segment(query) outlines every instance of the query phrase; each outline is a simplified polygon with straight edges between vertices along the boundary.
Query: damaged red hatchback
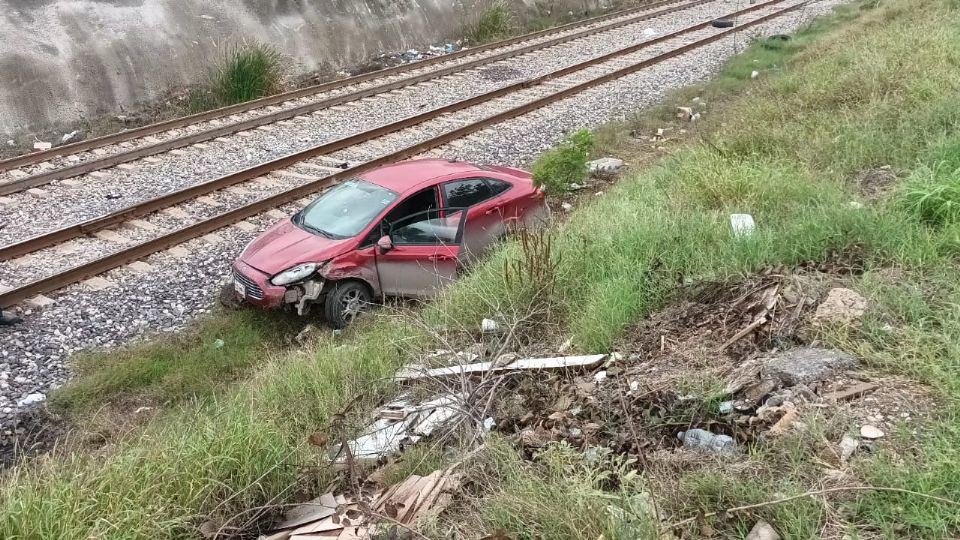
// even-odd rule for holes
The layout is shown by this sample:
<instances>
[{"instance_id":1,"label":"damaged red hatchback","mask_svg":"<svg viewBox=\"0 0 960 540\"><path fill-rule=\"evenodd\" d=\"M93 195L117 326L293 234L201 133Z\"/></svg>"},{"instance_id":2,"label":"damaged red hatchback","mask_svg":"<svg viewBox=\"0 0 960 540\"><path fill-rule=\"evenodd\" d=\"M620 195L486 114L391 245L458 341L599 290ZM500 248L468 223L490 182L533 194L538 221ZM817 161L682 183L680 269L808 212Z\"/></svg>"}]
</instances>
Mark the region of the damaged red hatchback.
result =
<instances>
[{"instance_id":1,"label":"damaged red hatchback","mask_svg":"<svg viewBox=\"0 0 960 540\"><path fill-rule=\"evenodd\" d=\"M304 315L313 303L322 305L326 319L335 327L344 327L374 299L386 297L424 298L457 277L462 267L483 254L489 246L505 236L512 228L536 226L546 220L547 208L542 191L535 187L529 173L518 169L496 166L489 167L442 160L413 160L376 169L333 187L292 217L273 225L245 248L233 266L233 293L247 304L270 309L289 307Z\"/></svg>"}]
</instances>

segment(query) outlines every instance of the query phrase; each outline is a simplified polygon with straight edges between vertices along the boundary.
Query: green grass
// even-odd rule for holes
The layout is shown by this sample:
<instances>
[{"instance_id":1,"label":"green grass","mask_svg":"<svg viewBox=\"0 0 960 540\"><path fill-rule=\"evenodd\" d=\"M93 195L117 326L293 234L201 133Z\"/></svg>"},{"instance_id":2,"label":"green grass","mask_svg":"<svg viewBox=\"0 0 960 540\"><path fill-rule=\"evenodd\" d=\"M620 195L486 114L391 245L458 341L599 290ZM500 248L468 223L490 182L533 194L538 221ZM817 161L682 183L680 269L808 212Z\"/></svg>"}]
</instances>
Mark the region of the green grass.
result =
<instances>
[{"instance_id":1,"label":"green grass","mask_svg":"<svg viewBox=\"0 0 960 540\"><path fill-rule=\"evenodd\" d=\"M876 305L861 328L832 328L819 337L861 357L868 367L909 376L932 386L943 408L919 436L902 435L909 455L880 454L855 470L864 481L960 500L960 459L955 442L960 430L960 281L957 277L958 229L949 219L930 220L910 196L911 187L949 180L960 128L960 13L956 4L940 0L859 2L779 48L756 44L729 65L716 85L697 88L709 103L700 130L710 144L694 142L651 169L637 173L584 205L552 234L550 282L537 338L573 335L576 350L606 351L627 325L671 301L678 282L736 276L776 264L792 265L852 244L862 245L868 270L852 283ZM182 538L207 516L222 523L238 512L271 501L288 501L297 489L316 491L330 479L323 454L303 443L308 433L327 429L334 414L361 393L354 418L388 386L382 381L417 348L429 343L422 334L385 315L310 349L270 358L256 373L227 391L185 401L95 456L65 450L9 472L0 485L0 536L7 538ZM626 477L628 465L614 458L599 465L563 448L553 448L533 463L522 461L510 447L491 442L474 511L463 516L474 532L504 529L521 537L604 538L643 537L649 524L636 518L639 493L648 489L671 520L819 488L823 473L810 462L810 439L772 445L749 459L749 475L715 467ZM951 538L960 531L956 510L922 497L888 493L865 493L831 500L806 499L710 523L729 536L743 535L758 516L769 520L789 537L815 537L828 517L854 532L868 529L890 537ZM530 299L504 278L505 262L523 260L518 245L509 245L428 308L426 318L475 328L483 317L523 315ZM861 199L854 182L857 172L890 164L907 185L857 211L848 202ZM738 239L731 234L728 214L750 212L758 224L754 236ZM422 471L443 461L424 454L399 470ZM764 75L755 81L748 76L757 65ZM834 425L817 432L836 436Z\"/></svg>"},{"instance_id":2,"label":"green grass","mask_svg":"<svg viewBox=\"0 0 960 540\"><path fill-rule=\"evenodd\" d=\"M282 64L283 58L279 52L271 46L261 43L237 44L227 48L211 78L210 88L220 106L245 102L269 95L278 90L283 75Z\"/></svg>"},{"instance_id":3,"label":"green grass","mask_svg":"<svg viewBox=\"0 0 960 540\"><path fill-rule=\"evenodd\" d=\"M572 183L581 183L585 180L589 173L587 165L589 155L594 146L594 139L592 133L587 130L579 130L566 138L558 145L540 155L531 168L534 182L538 185L544 187L549 194L556 194L569 190Z\"/></svg>"},{"instance_id":4,"label":"green grass","mask_svg":"<svg viewBox=\"0 0 960 540\"><path fill-rule=\"evenodd\" d=\"M516 21L509 4L503 0L495 0L490 6L472 17L464 26L461 33L466 40L474 46L506 38L512 35L516 30Z\"/></svg>"},{"instance_id":5,"label":"green grass","mask_svg":"<svg viewBox=\"0 0 960 540\"><path fill-rule=\"evenodd\" d=\"M119 349L82 354L73 360L74 378L71 383L55 391L50 398L54 406L75 416L88 415L106 403L166 403L207 395L232 383L274 350L282 348L303 322L290 318L248 310L220 314L202 319L185 331Z\"/></svg>"}]
</instances>

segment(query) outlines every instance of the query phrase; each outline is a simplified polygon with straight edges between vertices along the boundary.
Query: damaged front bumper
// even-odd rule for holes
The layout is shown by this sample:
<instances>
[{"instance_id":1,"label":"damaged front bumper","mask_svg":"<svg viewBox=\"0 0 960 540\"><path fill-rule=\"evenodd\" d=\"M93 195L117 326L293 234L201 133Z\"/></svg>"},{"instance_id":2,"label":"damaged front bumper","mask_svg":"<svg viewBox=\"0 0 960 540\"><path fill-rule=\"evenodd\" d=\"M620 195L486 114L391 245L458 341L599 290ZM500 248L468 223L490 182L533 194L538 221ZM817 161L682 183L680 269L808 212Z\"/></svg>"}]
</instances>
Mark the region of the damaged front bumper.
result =
<instances>
[{"instance_id":1,"label":"damaged front bumper","mask_svg":"<svg viewBox=\"0 0 960 540\"><path fill-rule=\"evenodd\" d=\"M297 310L298 314L303 315L307 313L311 304L320 298L324 284L323 279L309 279L302 282L285 286L278 286L270 283L270 276L238 260L233 267L233 284L236 295L243 302L265 309L277 309L288 306Z\"/></svg>"}]
</instances>

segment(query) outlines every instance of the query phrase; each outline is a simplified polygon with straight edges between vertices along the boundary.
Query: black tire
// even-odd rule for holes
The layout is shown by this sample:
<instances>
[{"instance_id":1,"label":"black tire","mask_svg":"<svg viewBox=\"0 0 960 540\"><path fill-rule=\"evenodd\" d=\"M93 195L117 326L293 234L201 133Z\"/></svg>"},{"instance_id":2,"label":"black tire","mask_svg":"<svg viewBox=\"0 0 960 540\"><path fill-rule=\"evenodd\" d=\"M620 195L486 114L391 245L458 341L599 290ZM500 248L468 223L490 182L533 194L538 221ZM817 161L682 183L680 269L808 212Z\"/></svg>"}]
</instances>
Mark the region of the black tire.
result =
<instances>
[{"instance_id":1,"label":"black tire","mask_svg":"<svg viewBox=\"0 0 960 540\"><path fill-rule=\"evenodd\" d=\"M730 19L716 19L711 22L711 26L718 28L729 28L734 26L734 21Z\"/></svg>"},{"instance_id":2,"label":"black tire","mask_svg":"<svg viewBox=\"0 0 960 540\"><path fill-rule=\"evenodd\" d=\"M371 294L367 286L357 281L334 282L333 288L326 296L324 307L324 314L327 321L335 328L340 329L349 325L360 313L368 308L371 301Z\"/></svg>"}]
</instances>

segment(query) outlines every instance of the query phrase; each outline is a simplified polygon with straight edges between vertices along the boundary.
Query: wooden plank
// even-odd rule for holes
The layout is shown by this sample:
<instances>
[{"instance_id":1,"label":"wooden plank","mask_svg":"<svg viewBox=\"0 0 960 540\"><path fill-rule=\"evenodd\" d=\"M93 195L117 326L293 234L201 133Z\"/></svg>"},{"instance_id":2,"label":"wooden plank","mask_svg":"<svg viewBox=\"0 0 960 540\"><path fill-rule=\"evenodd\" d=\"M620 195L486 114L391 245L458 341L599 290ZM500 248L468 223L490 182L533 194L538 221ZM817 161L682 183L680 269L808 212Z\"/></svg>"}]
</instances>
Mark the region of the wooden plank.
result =
<instances>
[{"instance_id":1,"label":"wooden plank","mask_svg":"<svg viewBox=\"0 0 960 540\"><path fill-rule=\"evenodd\" d=\"M823 396L824 400L845 401L857 398L869 392L871 392L879 388L879 385L875 383L860 383L846 389L829 393Z\"/></svg>"},{"instance_id":2,"label":"wooden plank","mask_svg":"<svg viewBox=\"0 0 960 540\"><path fill-rule=\"evenodd\" d=\"M276 526L276 530L285 529L289 529L318 521L335 514L336 503L333 494L327 493L308 502L297 506L288 511L284 516L284 520Z\"/></svg>"},{"instance_id":3,"label":"wooden plank","mask_svg":"<svg viewBox=\"0 0 960 540\"><path fill-rule=\"evenodd\" d=\"M494 366L494 362L486 362L431 369L412 367L401 369L393 378L398 381L434 377L444 377L458 375L469 375L488 372L526 370L547 370L573 368L584 368L598 366L606 357L605 353L596 355L544 358L535 359L531 358L518 360L506 366Z\"/></svg>"}]
</instances>

